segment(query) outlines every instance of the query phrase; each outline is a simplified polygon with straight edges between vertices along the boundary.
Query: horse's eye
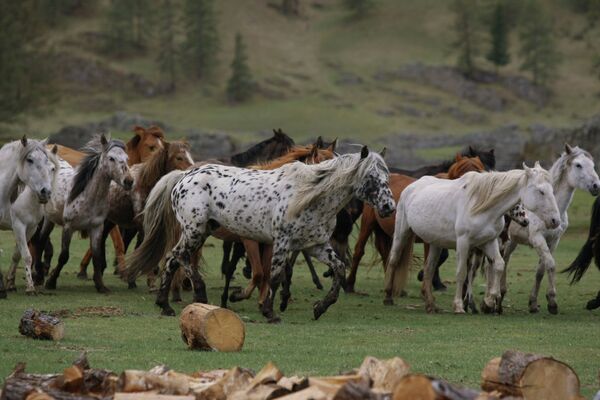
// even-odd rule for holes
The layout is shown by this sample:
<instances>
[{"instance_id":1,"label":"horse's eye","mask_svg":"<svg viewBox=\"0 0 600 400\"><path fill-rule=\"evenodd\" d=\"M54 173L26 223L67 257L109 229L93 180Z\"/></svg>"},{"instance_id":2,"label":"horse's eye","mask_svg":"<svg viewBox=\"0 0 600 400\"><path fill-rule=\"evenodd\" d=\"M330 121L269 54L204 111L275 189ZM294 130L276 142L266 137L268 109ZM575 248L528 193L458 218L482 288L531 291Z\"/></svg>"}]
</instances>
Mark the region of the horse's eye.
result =
<instances>
[{"instance_id":1,"label":"horse's eye","mask_svg":"<svg viewBox=\"0 0 600 400\"><path fill-rule=\"evenodd\" d=\"M29 158L27 158L27 162L30 164L33 164L33 159Z\"/></svg>"},{"instance_id":2,"label":"horse's eye","mask_svg":"<svg viewBox=\"0 0 600 400\"><path fill-rule=\"evenodd\" d=\"M546 193L542 190L539 190L540 195L544 196L545 194Z\"/></svg>"},{"instance_id":3,"label":"horse's eye","mask_svg":"<svg viewBox=\"0 0 600 400\"><path fill-rule=\"evenodd\" d=\"M578 163L577 165L576 163L576 167L580 169L582 168L582 165Z\"/></svg>"},{"instance_id":4,"label":"horse's eye","mask_svg":"<svg viewBox=\"0 0 600 400\"><path fill-rule=\"evenodd\" d=\"M152 152L157 148L154 146L149 146L149 150Z\"/></svg>"},{"instance_id":5,"label":"horse's eye","mask_svg":"<svg viewBox=\"0 0 600 400\"><path fill-rule=\"evenodd\" d=\"M115 160L115 158L113 157L109 157L109 160L112 162L116 161Z\"/></svg>"},{"instance_id":6,"label":"horse's eye","mask_svg":"<svg viewBox=\"0 0 600 400\"><path fill-rule=\"evenodd\" d=\"M176 157L176 160L179 161L183 161L183 158L181 157Z\"/></svg>"}]
</instances>

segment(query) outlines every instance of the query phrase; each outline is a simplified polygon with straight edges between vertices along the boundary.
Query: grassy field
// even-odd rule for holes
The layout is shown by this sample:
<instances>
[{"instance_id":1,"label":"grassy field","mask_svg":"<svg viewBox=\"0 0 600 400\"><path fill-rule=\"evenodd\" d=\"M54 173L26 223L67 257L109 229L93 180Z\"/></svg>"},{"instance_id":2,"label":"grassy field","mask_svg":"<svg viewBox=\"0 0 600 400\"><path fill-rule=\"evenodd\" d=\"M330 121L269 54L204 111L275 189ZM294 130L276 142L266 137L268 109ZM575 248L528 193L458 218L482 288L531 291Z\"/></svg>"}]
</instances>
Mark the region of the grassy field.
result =
<instances>
[{"instance_id":1,"label":"grassy field","mask_svg":"<svg viewBox=\"0 0 600 400\"><path fill-rule=\"evenodd\" d=\"M416 278L410 284L408 298L399 299L394 307L382 306L382 271L379 264L370 265L373 255L370 251L365 257L357 281L357 288L367 295L341 295L339 301L318 321L312 321L312 303L324 294L312 285L304 264L297 265L292 288L293 300L279 325L265 324L253 300L232 305L246 322L246 342L242 352L231 354L188 351L180 338L177 318L160 317L152 295L142 286L132 292L108 272L105 279L113 293L99 296L94 290L92 282L77 280L75 276L86 242L74 239L70 261L63 273L57 291L32 297L25 295L21 269L18 274L18 293L9 293L9 299L0 301L0 377L6 377L17 362L25 361L30 372L62 371L81 351L88 351L91 365L118 371L128 368L149 368L161 362L184 372L242 365L256 370L272 359L286 374L334 374L358 366L365 356L389 357L400 356L410 363L413 370L439 376L454 382L475 387L479 384L481 370L487 361L508 349L548 354L569 363L580 376L584 393L589 396L598 389L598 361L600 357L600 337L596 334L600 323L600 312L587 312L583 305L599 290L600 274L594 267L580 284L570 287L564 274L558 277L559 315L553 316L546 313L544 294L540 298L542 312L531 316L527 310L527 299L534 277L535 253L529 248L519 248L512 260L509 278L509 289L504 316L454 315L450 312L453 293L453 258L443 269L443 275L451 287L448 292L436 295L443 312L435 315L425 315ZM50 311L69 310L72 315L65 317L66 335L61 342L32 341L19 335L17 329L21 314L28 306ZM571 209L571 226L556 252L557 265L561 270L574 258L585 237L592 198L579 192ZM217 267L221 256L220 243L211 239L205 250L205 271L210 301L218 303L223 283ZM13 244L11 233L0 233L0 247L4 250L0 260L4 272L7 268ZM101 316L89 314L82 308L92 306L115 306L123 314ZM246 283L239 272L234 282L239 286ZM191 301L191 293L185 292L183 301ZM476 294L484 289L479 278ZM54 232L54 243L58 246L58 234ZM178 313L185 304L175 306Z\"/></svg>"}]
</instances>

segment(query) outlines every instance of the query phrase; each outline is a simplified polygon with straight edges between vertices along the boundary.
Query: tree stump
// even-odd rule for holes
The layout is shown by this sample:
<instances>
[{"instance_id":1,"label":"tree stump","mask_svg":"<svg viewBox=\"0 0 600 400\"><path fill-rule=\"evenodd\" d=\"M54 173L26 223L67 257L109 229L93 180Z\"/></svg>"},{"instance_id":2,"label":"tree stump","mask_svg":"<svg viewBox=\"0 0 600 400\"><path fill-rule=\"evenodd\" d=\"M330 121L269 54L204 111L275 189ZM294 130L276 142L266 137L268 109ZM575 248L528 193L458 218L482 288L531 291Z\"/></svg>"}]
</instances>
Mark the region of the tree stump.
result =
<instances>
[{"instance_id":1,"label":"tree stump","mask_svg":"<svg viewBox=\"0 0 600 400\"><path fill-rule=\"evenodd\" d=\"M239 316L230 310L211 305L198 303L193 303L183 309L180 319L180 325L183 341L187 344L190 349L211 350L226 352L240 351L242 349L245 337L245 326Z\"/></svg>"},{"instance_id":2,"label":"tree stump","mask_svg":"<svg viewBox=\"0 0 600 400\"><path fill-rule=\"evenodd\" d=\"M23 335L36 339L57 340L61 340L64 336L64 323L55 317L32 309L27 309L24 313L20 321L19 328L19 332Z\"/></svg>"},{"instance_id":3,"label":"tree stump","mask_svg":"<svg viewBox=\"0 0 600 400\"><path fill-rule=\"evenodd\" d=\"M576 373L566 364L552 358L534 354L529 354L516 351L506 351L501 358L494 358L487 364L482 373L482 389L488 391L497 391L509 396L523 397L525 399L544 399L548 400L559 399L580 399L580 382Z\"/></svg>"}]
</instances>

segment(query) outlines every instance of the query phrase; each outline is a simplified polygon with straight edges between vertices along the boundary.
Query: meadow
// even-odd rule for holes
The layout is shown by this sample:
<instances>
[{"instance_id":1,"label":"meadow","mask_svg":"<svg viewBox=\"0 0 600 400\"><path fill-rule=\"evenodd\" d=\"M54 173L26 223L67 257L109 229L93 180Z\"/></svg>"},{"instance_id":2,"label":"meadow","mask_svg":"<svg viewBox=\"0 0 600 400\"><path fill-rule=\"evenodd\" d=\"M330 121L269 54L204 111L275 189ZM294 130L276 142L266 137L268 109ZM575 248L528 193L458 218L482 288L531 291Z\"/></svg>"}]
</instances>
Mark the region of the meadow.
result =
<instances>
[{"instance_id":1,"label":"meadow","mask_svg":"<svg viewBox=\"0 0 600 400\"><path fill-rule=\"evenodd\" d=\"M255 296L249 301L230 305L246 322L246 343L240 353L190 352L181 340L177 318L159 316L159 311L142 281L137 290L130 290L107 269L104 280L113 291L107 295L96 294L92 282L76 279L79 262L87 245L84 240L74 239L70 258L56 289L33 297L25 295L22 267L17 274L18 291L0 302L0 377L6 377L17 362L25 361L29 372L59 372L74 360L81 351L87 351L92 366L120 371L124 369L147 369L162 363L185 372L231 367L237 365L258 370L268 361L273 361L287 374L335 374L358 366L367 354L383 358L400 356L410 364L413 370L441 377L473 388L479 385L481 370L487 361L508 349L551 355L570 364L580 376L584 395L589 396L598 389L598 362L600 358L599 311L589 312L583 306L599 290L600 274L593 266L579 285L569 286L566 276L558 275L559 315L549 315L545 308L545 281L540 298L541 312L532 316L527 310L527 298L533 282L537 259L533 250L521 246L512 258L509 275L509 286L504 315L454 315L451 311L454 265L453 253L441 272L449 288L447 292L435 294L443 312L433 315L425 314L416 278L411 279L408 298L397 299L395 307L382 306L382 269L370 246L359 271L357 288L363 295L343 295L319 321L312 320L312 303L324 294L312 285L304 262L297 263L292 288L293 299L278 325L266 324L259 312ZM59 342L35 341L18 335L18 322L24 310L29 307L56 312L63 316L66 327L66 337ZM571 226L555 253L559 270L566 267L575 256L586 237L592 198L586 193L577 193L570 212ZM205 264L203 268L210 302L218 304L223 283L219 270L221 254L220 242L211 238L204 251ZM1 232L0 237L0 262L3 272L7 270L14 241L11 233ZM173 306L178 313L191 299L191 292L184 292L184 303ZM479 276L475 292L480 301L483 288L483 280ZM238 269L233 284L244 285L246 280ZM53 244L58 247L60 234L57 229L53 235ZM108 243L109 256L112 261L112 246ZM101 309L87 307L114 307ZM321 273L325 266L318 265Z\"/></svg>"}]
</instances>

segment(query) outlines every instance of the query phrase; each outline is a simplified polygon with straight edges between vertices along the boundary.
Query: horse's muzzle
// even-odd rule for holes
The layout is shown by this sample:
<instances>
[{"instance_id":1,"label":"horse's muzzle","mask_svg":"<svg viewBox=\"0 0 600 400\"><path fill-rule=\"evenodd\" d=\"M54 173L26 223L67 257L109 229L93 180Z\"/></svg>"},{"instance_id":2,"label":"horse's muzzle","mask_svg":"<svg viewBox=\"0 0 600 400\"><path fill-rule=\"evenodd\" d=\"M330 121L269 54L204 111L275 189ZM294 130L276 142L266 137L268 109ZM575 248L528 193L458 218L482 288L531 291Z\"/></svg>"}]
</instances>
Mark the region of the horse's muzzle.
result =
<instances>
[{"instance_id":1,"label":"horse's muzzle","mask_svg":"<svg viewBox=\"0 0 600 400\"><path fill-rule=\"evenodd\" d=\"M529 224L529 220L527 219L525 220L519 221L519 225L521 225L523 227L527 227Z\"/></svg>"},{"instance_id":2,"label":"horse's muzzle","mask_svg":"<svg viewBox=\"0 0 600 400\"><path fill-rule=\"evenodd\" d=\"M390 216L394 213L395 209L395 205L392 203L390 204L384 204L378 211L380 217L385 218Z\"/></svg>"},{"instance_id":3,"label":"horse's muzzle","mask_svg":"<svg viewBox=\"0 0 600 400\"><path fill-rule=\"evenodd\" d=\"M44 204L46 204L49 200L51 196L51 190L45 189L47 188L42 188L38 194L38 199L39 203Z\"/></svg>"},{"instance_id":4,"label":"horse's muzzle","mask_svg":"<svg viewBox=\"0 0 600 400\"><path fill-rule=\"evenodd\" d=\"M600 184L596 183L595 183L591 185L589 189L590 194L591 194L594 196L598 196L600 193Z\"/></svg>"},{"instance_id":5,"label":"horse's muzzle","mask_svg":"<svg viewBox=\"0 0 600 400\"><path fill-rule=\"evenodd\" d=\"M133 187L134 182L133 178L129 177L123 180L123 185L124 189L129 190Z\"/></svg>"}]
</instances>

